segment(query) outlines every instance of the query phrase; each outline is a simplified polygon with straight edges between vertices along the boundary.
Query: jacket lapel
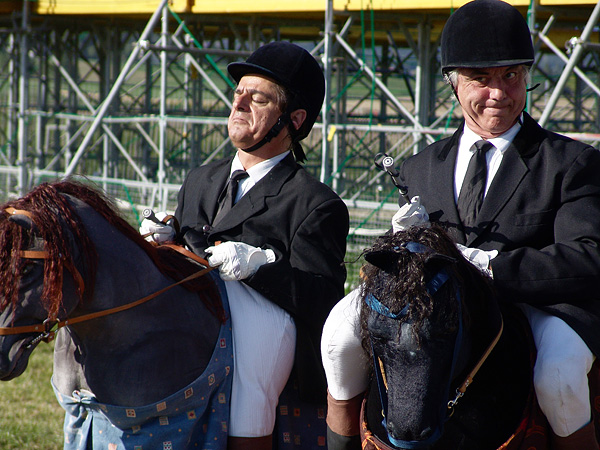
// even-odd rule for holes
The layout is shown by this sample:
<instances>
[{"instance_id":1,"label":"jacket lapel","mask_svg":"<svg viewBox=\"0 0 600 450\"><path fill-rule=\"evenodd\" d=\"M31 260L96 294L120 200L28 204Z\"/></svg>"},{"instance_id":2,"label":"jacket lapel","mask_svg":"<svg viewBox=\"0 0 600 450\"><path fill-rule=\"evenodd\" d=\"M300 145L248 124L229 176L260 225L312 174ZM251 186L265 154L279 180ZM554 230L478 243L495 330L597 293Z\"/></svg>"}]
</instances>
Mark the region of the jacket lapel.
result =
<instances>
[{"instance_id":1,"label":"jacket lapel","mask_svg":"<svg viewBox=\"0 0 600 450\"><path fill-rule=\"evenodd\" d=\"M472 232L467 236L466 245L471 247L479 237L488 232L493 232L495 220L529 171L528 167L523 158L523 151L529 154L537 152L538 147L535 143L527 141L535 134L535 127L532 127L533 120L525 115L526 119L520 131L505 152L500 166L491 184L478 216L478 223Z\"/></svg>"},{"instance_id":2,"label":"jacket lapel","mask_svg":"<svg viewBox=\"0 0 600 450\"><path fill-rule=\"evenodd\" d=\"M441 148L440 152L437 157L440 163L436 172L431 175L435 178L431 181L433 186L444 186L448 188L442 189L438 193L442 205L448 205L448 207L444 207L445 220L450 224L459 224L453 232L457 240L461 242L465 242L465 235L458 213L454 193L454 179L455 167L458 150L459 139L463 131L463 126L460 126L445 146Z\"/></svg>"},{"instance_id":3,"label":"jacket lapel","mask_svg":"<svg viewBox=\"0 0 600 450\"><path fill-rule=\"evenodd\" d=\"M236 203L229 213L214 227L214 231L224 231L235 227L242 223L250 217L257 214L266 208L266 198L275 196L280 192L283 185L288 178L295 172L296 168L295 160L291 152L287 156L274 167Z\"/></svg>"},{"instance_id":4,"label":"jacket lapel","mask_svg":"<svg viewBox=\"0 0 600 450\"><path fill-rule=\"evenodd\" d=\"M214 221L219 205L219 198L228 181L231 169L231 164L233 157L223 160L221 166L217 168L208 176L209 180L208 186L218 186L218 189L208 189L206 193L206 199L202 200L202 204L197 207L200 212L204 211L207 216L206 219L202 217L198 216L198 223L206 223L207 219L209 224Z\"/></svg>"}]
</instances>

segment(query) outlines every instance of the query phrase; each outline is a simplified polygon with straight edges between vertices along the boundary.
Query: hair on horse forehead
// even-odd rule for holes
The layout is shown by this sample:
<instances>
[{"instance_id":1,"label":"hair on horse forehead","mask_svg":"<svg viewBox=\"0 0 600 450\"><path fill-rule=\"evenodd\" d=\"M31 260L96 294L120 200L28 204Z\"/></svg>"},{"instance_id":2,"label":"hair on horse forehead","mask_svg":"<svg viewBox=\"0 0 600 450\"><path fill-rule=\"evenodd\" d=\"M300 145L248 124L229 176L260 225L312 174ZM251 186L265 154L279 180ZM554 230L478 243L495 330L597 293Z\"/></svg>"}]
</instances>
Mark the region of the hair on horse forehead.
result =
<instances>
[{"instance_id":1,"label":"hair on horse forehead","mask_svg":"<svg viewBox=\"0 0 600 450\"><path fill-rule=\"evenodd\" d=\"M458 296L460 301L464 326L477 328L476 333L486 334L470 317L483 317L489 314L490 301L495 295L491 280L464 258L447 232L440 225L432 224L430 228L412 227L404 231L379 237L370 248L365 249L363 253L367 262L362 268L361 301L361 330L363 345L366 350L370 351L368 340L368 316L373 313L365 301L366 296L373 295L395 315L407 306L406 313L401 320L412 322L413 332L420 328L423 322L435 312L435 316L448 319L440 321L442 326L452 326L450 317L457 317L459 307ZM427 282L443 268L450 278L432 297L427 291ZM421 253L410 252L405 246L410 242L417 243L429 249ZM376 264L369 263L369 259Z\"/></svg>"},{"instance_id":2,"label":"hair on horse forehead","mask_svg":"<svg viewBox=\"0 0 600 450\"><path fill-rule=\"evenodd\" d=\"M2 296L2 308L6 307L8 303L16 303L18 295L18 283L24 266L29 262L25 259L16 257L19 251L25 249L33 243L34 233L44 242L44 249L48 252L49 256L44 265L44 286L42 294L42 301L51 318L56 318L62 299L63 264L69 267L75 267L75 262L71 244L75 242L88 267L87 280L92 284L95 271L96 252L92 243L85 233L83 225L78 216L74 214L65 196L61 194L64 188L65 193L74 192L79 184L63 182L52 185L45 182L20 199L8 202L1 209L7 220L0 221L0 275L5 281L0 292ZM27 211L31 214L33 225L31 230L26 230L8 218L4 210L9 207Z\"/></svg>"},{"instance_id":3,"label":"hair on horse forehead","mask_svg":"<svg viewBox=\"0 0 600 450\"><path fill-rule=\"evenodd\" d=\"M71 180L52 183L42 183L22 198L6 203L0 210L3 214L0 224L0 275L3 281L0 287L0 305L2 309L18 301L18 285L26 260L14 256L32 244L32 235L7 217L6 208L11 207L28 211L32 215L35 233L41 237L49 256L44 265L44 286L42 296L42 301L48 312L50 318L56 318L61 306L63 265L74 267L76 263L71 246L75 242L86 268L84 299L92 295L97 262L97 254L93 243L86 233L84 225L66 196L72 196L84 202L98 213L112 226L143 249L161 272L175 280L180 280L198 270L198 266L188 261L169 248L156 247L147 242L119 213L112 201L99 190L82 183ZM224 321L224 314L217 289L209 278L204 276L183 284L187 289L198 293L210 310Z\"/></svg>"},{"instance_id":4,"label":"hair on horse forehead","mask_svg":"<svg viewBox=\"0 0 600 450\"><path fill-rule=\"evenodd\" d=\"M364 296L371 293L395 313L408 306L407 320L420 322L434 311L431 295L427 292L427 284L443 267L453 278L456 274L455 266L461 257L452 240L438 227L434 226L432 228L412 227L408 230L379 237L370 248L366 249L363 254L367 262L363 267L363 278L362 291ZM408 242L422 246L422 252L411 251L407 247Z\"/></svg>"}]
</instances>

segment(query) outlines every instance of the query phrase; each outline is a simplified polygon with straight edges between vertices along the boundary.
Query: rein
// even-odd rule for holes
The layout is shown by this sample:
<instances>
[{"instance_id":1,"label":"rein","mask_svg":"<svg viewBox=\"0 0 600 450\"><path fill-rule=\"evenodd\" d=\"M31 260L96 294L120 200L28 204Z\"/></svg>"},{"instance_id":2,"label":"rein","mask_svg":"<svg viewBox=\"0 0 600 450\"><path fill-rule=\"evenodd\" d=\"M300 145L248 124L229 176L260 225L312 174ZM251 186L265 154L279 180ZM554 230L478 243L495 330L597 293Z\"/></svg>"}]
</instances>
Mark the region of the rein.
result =
<instances>
[{"instance_id":1,"label":"rein","mask_svg":"<svg viewBox=\"0 0 600 450\"><path fill-rule=\"evenodd\" d=\"M500 326L498 331L496 335L482 356L474 367L469 373L463 382L456 390L456 397L448 402L448 409L451 410L450 414L451 416L453 412L453 408L457 405L458 401L465 393L467 389L473 381L476 374L487 359L498 342L503 332L503 319L501 315L500 320Z\"/></svg>"},{"instance_id":2,"label":"rein","mask_svg":"<svg viewBox=\"0 0 600 450\"><path fill-rule=\"evenodd\" d=\"M472 383L475 376L499 341L503 331L503 320L501 316L499 330L486 350L462 383L456 390L454 399L447 402L447 414L441 413L444 418L431 436L424 440L403 441L395 438L388 433L388 440L395 446L410 449L427 448L441 436L443 423L451 418L454 412L454 408L458 402L464 395L467 389ZM387 396L388 386L383 364L380 358L376 356L375 351L371 342L374 363L374 367L380 398L382 405L383 425L387 432L386 418L388 406ZM394 314L373 295L369 294L365 299L368 306L374 311L386 317L397 320L406 315L408 310L408 304L398 313ZM442 269L428 282L426 288L431 297L448 281L449 277L446 271ZM457 290L456 294L459 310L459 329L455 341L452 365L452 373L459 353L460 341L462 337L463 327L460 296ZM427 246L414 242L407 242L405 248L414 253L422 253L429 250Z\"/></svg>"},{"instance_id":3,"label":"rein","mask_svg":"<svg viewBox=\"0 0 600 450\"><path fill-rule=\"evenodd\" d=\"M388 432L388 439L394 446L409 449L414 449L427 448L439 439L442 433L443 423L449 419L450 415L444 413L445 408L441 408L439 412L440 425L436 427L432 435L423 440L418 440L408 441L395 438ZM372 342L371 345L374 362L374 369L382 407L383 420L382 425L387 430L387 423L386 418L388 410L388 387L384 367L380 358L376 354ZM397 320L407 313L408 304L399 314L394 314L374 296L371 294L364 299L370 308L383 315L392 319ZM432 297L449 279L449 274L442 268L427 284L427 291ZM455 342L453 355L451 372L453 372L459 353L459 348L463 333L462 318L459 322L459 327ZM457 296L460 317L461 302L459 296ZM449 391L451 380L448 380L447 390Z\"/></svg>"},{"instance_id":4,"label":"rein","mask_svg":"<svg viewBox=\"0 0 600 450\"><path fill-rule=\"evenodd\" d=\"M124 305L64 320L53 320L47 319L43 322L39 324L13 327L0 327L0 336L39 332L43 334L34 339L30 345L34 345L43 340L48 342L52 340L59 329L63 327L110 315L134 308L155 298L165 292L179 285L200 277L214 269L215 268L209 266L208 262L182 247L174 245L166 245L169 247L207 267L183 279L142 298ZM19 257L27 259L48 259L49 255L47 251L36 251L24 250L19 253ZM84 284L82 276L75 267L68 267L78 285L79 292L82 293L84 289ZM33 216L30 212L9 207L4 210L11 215L24 215L33 221Z\"/></svg>"}]
</instances>

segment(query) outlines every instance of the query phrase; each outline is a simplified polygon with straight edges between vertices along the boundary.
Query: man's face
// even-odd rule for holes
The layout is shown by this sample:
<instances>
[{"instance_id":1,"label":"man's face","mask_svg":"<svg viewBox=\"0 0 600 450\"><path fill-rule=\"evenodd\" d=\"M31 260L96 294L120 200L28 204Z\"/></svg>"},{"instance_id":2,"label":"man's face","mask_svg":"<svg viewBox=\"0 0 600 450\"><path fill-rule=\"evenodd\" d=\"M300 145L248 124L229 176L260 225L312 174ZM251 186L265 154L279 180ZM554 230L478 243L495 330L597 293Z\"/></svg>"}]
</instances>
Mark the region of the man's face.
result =
<instances>
[{"instance_id":1,"label":"man's face","mask_svg":"<svg viewBox=\"0 0 600 450\"><path fill-rule=\"evenodd\" d=\"M277 93L277 87L275 83L264 77L252 75L247 75L242 77L235 91L232 108L228 121L228 130L231 141L238 148L248 148L261 140L277 121L282 113L279 107Z\"/></svg>"},{"instance_id":2,"label":"man's face","mask_svg":"<svg viewBox=\"0 0 600 450\"><path fill-rule=\"evenodd\" d=\"M509 67L489 68L460 68L455 88L463 113L467 125L475 132L485 139L496 137L504 133L514 125L525 106L526 98L526 72L522 66L513 66Z\"/></svg>"}]
</instances>

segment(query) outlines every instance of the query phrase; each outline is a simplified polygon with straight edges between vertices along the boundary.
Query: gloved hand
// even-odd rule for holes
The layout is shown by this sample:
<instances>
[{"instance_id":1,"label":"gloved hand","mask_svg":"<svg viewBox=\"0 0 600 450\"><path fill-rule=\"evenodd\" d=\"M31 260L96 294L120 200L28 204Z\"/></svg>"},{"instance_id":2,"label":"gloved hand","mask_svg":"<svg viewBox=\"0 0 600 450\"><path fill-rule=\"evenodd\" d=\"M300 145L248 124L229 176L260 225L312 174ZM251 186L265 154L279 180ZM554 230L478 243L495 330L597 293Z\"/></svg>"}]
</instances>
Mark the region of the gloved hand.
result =
<instances>
[{"instance_id":1,"label":"gloved hand","mask_svg":"<svg viewBox=\"0 0 600 450\"><path fill-rule=\"evenodd\" d=\"M403 205L395 214L392 219L392 224L393 232L403 231L414 225L422 225L428 227L430 226L428 213L422 205L421 205L419 196L415 196L411 199L411 203Z\"/></svg>"},{"instance_id":2,"label":"gloved hand","mask_svg":"<svg viewBox=\"0 0 600 450\"><path fill-rule=\"evenodd\" d=\"M481 271L488 275L488 276L493 277L493 274L490 268L490 261L498 255L498 251L496 250L486 251L475 248L467 247L461 244L457 243L456 246L466 259L474 265Z\"/></svg>"},{"instance_id":3,"label":"gloved hand","mask_svg":"<svg viewBox=\"0 0 600 450\"><path fill-rule=\"evenodd\" d=\"M215 246L207 247L206 252L212 254L207 259L210 266L219 268L221 279L226 281L239 280L245 279L251 276L264 264L274 262L276 258L273 250L269 249L264 250L241 242L234 242L228 241Z\"/></svg>"},{"instance_id":4,"label":"gloved hand","mask_svg":"<svg viewBox=\"0 0 600 450\"><path fill-rule=\"evenodd\" d=\"M163 224L159 224L149 219L144 219L141 224L139 230L140 234L147 235L145 238L149 243L153 241L161 244L168 241L173 241L175 237L175 230L169 225ZM158 220L163 220L168 214L164 212L157 212L155 215Z\"/></svg>"}]
</instances>

